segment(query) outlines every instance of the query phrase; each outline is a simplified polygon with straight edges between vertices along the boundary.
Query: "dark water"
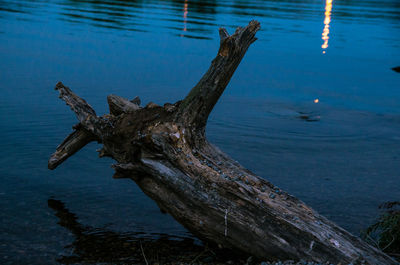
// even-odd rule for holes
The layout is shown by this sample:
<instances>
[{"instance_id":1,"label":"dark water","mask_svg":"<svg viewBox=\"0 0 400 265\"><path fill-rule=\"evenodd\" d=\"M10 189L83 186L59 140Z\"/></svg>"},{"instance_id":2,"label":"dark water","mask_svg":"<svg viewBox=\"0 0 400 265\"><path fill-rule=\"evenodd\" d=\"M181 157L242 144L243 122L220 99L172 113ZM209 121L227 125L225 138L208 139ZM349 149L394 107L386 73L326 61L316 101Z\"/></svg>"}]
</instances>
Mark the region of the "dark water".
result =
<instances>
[{"instance_id":1,"label":"dark water","mask_svg":"<svg viewBox=\"0 0 400 265\"><path fill-rule=\"evenodd\" d=\"M129 180L112 180L111 159L97 159L96 144L89 145L54 171L47 170L47 159L77 121L74 115L58 98L53 88L57 81L62 81L90 103L101 114L107 111L106 96L111 93L130 98L139 95L144 103L154 101L158 103L173 102L182 98L204 73L218 48L218 27L225 26L229 32L255 18L261 22L262 29L258 34L259 40L251 47L210 118L207 133L210 140L245 166L301 199L335 222L356 234L371 223L378 214L377 207L381 202L400 199L400 75L390 69L400 65L400 3L396 0L335 0L195 1L116 1L86 0L18 1L0 0L0 150L0 263L53 264L58 257L77 254L74 233L57 224L60 220L48 203L49 199L61 200L81 223L98 231L147 236L163 234L178 238L191 236L169 216L161 214L157 206Z\"/></svg>"}]
</instances>

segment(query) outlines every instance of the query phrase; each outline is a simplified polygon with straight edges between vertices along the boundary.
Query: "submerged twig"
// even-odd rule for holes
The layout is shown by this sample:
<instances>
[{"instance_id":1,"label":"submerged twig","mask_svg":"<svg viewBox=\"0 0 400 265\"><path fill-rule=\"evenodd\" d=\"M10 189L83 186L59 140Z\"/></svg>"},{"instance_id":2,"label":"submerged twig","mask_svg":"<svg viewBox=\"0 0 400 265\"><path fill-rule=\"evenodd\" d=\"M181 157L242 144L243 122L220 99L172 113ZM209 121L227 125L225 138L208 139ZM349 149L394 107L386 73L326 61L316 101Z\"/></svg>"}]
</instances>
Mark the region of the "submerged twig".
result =
<instances>
[{"instance_id":1,"label":"submerged twig","mask_svg":"<svg viewBox=\"0 0 400 265\"><path fill-rule=\"evenodd\" d=\"M146 265L148 265L148 261L147 260L142 246L142 242L140 241L139 240L140 243L141 251L145 261Z\"/></svg>"}]
</instances>

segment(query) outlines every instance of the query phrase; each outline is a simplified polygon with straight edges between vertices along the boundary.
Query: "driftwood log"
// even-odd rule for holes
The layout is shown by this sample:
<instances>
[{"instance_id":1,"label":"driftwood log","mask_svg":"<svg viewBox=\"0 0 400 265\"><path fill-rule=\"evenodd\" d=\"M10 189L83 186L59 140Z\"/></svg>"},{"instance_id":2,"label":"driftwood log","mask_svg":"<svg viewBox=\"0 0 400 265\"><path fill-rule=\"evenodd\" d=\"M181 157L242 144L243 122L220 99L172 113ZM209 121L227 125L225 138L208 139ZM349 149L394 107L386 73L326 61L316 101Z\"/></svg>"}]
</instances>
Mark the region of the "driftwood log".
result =
<instances>
[{"instance_id":1,"label":"driftwood log","mask_svg":"<svg viewBox=\"0 0 400 265\"><path fill-rule=\"evenodd\" d=\"M142 190L157 203L161 210L168 213L195 235L222 248L236 249L257 257L267 259L304 259L319 262L345 263L388 264L398 264L393 259L331 222L297 199L246 169L207 141L205 134L207 119L250 45L256 40L255 35L261 25L256 21L251 21L246 27L237 29L233 35L229 35L225 29L220 28L220 46L216 57L205 74L184 100L162 106L151 103L141 108L139 98L130 101L115 95L108 96L110 114L98 116L90 105L61 83L54 88L60 92L60 97L75 113L79 121L74 130L57 148L55 153L49 158L48 168L52 170L91 141L96 141L103 144L99 157L108 156L116 160L114 178L129 178L135 181Z\"/></svg>"}]
</instances>

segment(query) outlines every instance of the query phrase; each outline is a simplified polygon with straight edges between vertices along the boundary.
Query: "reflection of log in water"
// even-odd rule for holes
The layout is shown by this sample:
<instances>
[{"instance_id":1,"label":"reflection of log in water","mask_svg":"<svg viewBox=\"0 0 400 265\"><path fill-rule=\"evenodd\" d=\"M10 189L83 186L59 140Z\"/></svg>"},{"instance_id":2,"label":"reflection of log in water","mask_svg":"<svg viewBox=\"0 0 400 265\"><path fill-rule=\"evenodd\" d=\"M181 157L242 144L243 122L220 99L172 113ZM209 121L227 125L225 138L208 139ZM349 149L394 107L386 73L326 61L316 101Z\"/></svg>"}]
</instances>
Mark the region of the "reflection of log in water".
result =
<instances>
[{"instance_id":1,"label":"reflection of log in water","mask_svg":"<svg viewBox=\"0 0 400 265\"><path fill-rule=\"evenodd\" d=\"M150 237L143 233L118 233L104 229L85 226L78 222L77 216L69 211L61 201L53 199L48 199L48 206L56 212L55 214L59 219L59 224L70 231L75 237L75 241L65 247L71 249L71 255L67 256L61 256L57 261L63 264L88 263L97 263L101 262L117 264L145 264L144 255L149 263L171 264L190 263L194 261L205 261L209 264L216 264L231 260L235 263L243 263L240 258L232 255L232 253L223 253L219 250L213 249L196 244L192 238L176 237L161 234L157 236ZM142 253L141 245L143 249Z\"/></svg>"}]
</instances>

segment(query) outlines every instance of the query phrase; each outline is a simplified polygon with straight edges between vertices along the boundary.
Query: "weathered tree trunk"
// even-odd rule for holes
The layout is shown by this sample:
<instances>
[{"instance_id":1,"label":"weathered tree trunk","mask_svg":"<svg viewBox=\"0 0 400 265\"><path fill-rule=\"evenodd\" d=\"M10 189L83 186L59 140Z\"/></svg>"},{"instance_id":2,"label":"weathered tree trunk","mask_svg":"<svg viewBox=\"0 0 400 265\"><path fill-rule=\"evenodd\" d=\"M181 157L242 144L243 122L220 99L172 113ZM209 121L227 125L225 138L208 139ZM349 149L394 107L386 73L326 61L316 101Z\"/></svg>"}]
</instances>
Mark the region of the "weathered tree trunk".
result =
<instances>
[{"instance_id":1,"label":"weathered tree trunk","mask_svg":"<svg viewBox=\"0 0 400 265\"><path fill-rule=\"evenodd\" d=\"M155 201L162 210L168 213L195 235L204 240L215 243L221 247L237 249L260 258L297 259L305 259L320 262L353 262L365 260L367 264L397 264L393 259L324 218L302 202L244 168L207 141L205 135L205 128L208 117L250 45L256 40L255 35L261 25L256 21L251 21L246 27L237 29L233 35L229 36L225 29L220 29L220 47L217 55L207 72L183 101L162 106L150 103L145 107L139 107L140 100L130 101L114 95L109 96L110 114L99 117L87 102L80 98L60 82L54 88L60 92L60 96L76 114L79 121L73 133L66 138L49 160L48 168L53 169L92 140L104 144L99 155L113 157L118 163L112 166L115 170L114 178L132 178L144 192Z\"/></svg>"}]
</instances>

